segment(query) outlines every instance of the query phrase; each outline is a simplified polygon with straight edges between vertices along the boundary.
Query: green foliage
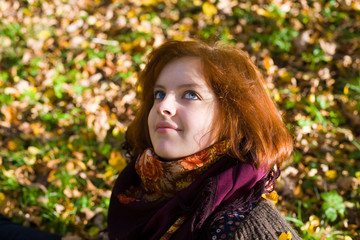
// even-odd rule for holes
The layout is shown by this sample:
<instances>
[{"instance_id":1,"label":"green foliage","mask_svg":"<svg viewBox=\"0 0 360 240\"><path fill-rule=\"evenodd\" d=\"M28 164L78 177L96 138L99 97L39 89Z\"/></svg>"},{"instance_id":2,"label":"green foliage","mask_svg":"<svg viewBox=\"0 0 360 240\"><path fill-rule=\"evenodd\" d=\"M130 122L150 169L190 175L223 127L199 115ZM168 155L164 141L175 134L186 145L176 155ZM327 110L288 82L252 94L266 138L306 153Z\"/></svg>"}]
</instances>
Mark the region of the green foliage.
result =
<instances>
[{"instance_id":1,"label":"green foliage","mask_svg":"<svg viewBox=\"0 0 360 240\"><path fill-rule=\"evenodd\" d=\"M304 61L310 63L310 67L311 69L315 69L318 63L327 62L328 60L323 49L318 45L315 45L312 52L306 52L302 53L302 57Z\"/></svg>"},{"instance_id":2,"label":"green foliage","mask_svg":"<svg viewBox=\"0 0 360 240\"><path fill-rule=\"evenodd\" d=\"M352 214L360 209L359 197L360 165L359 123L360 101L360 75L358 63L359 33L357 24L359 8L356 4L347 4L337 1L238 1L228 5L221 1L60 1L56 3L48 0L16 1L0 4L0 196L5 195L4 203L0 198L0 211L4 211L16 222L35 225L39 228L63 234L72 233L87 239L95 239L101 230L105 229L109 195L119 170L125 166L120 151L126 128L133 118L138 101L133 92L139 91L135 84L138 72L142 69L149 51L164 40L173 39L181 40L190 38L236 45L248 52L263 75L270 94L283 114L284 120L294 136L295 152L285 166L292 169L294 183L278 184L287 187L295 185L295 189L284 189L291 196L281 201L296 207L280 207L306 239L336 239L340 236L349 235L359 236L360 232L352 227L357 224ZM326 192L327 186L340 189L342 197L334 191ZM349 223L346 227L340 220ZM342 184L346 180L352 184Z\"/></svg>"},{"instance_id":3,"label":"green foliage","mask_svg":"<svg viewBox=\"0 0 360 240\"><path fill-rule=\"evenodd\" d=\"M348 86L348 88L356 92L356 93L360 93L360 77L358 77L357 79L356 77L356 81L355 84L351 84L349 83L345 86Z\"/></svg>"},{"instance_id":4,"label":"green foliage","mask_svg":"<svg viewBox=\"0 0 360 240\"><path fill-rule=\"evenodd\" d=\"M333 222L337 219L338 216L343 217L345 213L345 206L343 200L343 199L335 190L331 190L333 191L321 193L321 198L325 201L322 205L322 209L327 219Z\"/></svg>"}]
</instances>

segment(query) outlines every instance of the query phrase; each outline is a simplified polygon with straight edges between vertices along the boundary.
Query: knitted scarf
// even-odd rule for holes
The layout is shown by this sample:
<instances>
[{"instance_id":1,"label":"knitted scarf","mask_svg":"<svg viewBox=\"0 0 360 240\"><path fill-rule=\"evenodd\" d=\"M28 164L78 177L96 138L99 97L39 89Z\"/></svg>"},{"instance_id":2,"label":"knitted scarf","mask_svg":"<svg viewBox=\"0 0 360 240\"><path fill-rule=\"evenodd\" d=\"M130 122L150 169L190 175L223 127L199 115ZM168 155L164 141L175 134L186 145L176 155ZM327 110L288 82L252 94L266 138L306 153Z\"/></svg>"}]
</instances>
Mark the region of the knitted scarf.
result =
<instances>
[{"instance_id":1,"label":"knitted scarf","mask_svg":"<svg viewBox=\"0 0 360 240\"><path fill-rule=\"evenodd\" d=\"M273 183L273 174L269 174L263 169L257 170L253 163L242 163L223 154L228 150L224 144L216 144L211 147L180 160L168 162L164 162L157 158L152 149L148 149L135 160L131 161L119 176L113 189L108 214L108 226L110 239L170 239L203 239L209 232L211 224L227 212L246 206L259 200L267 187Z\"/></svg>"}]
</instances>

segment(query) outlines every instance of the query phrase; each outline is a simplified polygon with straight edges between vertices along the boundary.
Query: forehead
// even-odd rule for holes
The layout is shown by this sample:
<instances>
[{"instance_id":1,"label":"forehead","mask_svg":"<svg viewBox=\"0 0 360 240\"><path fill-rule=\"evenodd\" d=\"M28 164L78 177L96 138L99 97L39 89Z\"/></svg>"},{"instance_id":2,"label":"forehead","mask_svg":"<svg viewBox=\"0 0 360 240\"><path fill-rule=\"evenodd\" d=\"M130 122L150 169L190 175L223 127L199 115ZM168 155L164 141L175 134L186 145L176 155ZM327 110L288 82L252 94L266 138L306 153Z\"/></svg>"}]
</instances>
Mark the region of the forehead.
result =
<instances>
[{"instance_id":1,"label":"forehead","mask_svg":"<svg viewBox=\"0 0 360 240\"><path fill-rule=\"evenodd\" d=\"M187 84L207 85L204 77L203 70L202 60L198 57L181 57L170 62L166 64L160 73L156 81L155 85L172 84L178 83Z\"/></svg>"}]
</instances>

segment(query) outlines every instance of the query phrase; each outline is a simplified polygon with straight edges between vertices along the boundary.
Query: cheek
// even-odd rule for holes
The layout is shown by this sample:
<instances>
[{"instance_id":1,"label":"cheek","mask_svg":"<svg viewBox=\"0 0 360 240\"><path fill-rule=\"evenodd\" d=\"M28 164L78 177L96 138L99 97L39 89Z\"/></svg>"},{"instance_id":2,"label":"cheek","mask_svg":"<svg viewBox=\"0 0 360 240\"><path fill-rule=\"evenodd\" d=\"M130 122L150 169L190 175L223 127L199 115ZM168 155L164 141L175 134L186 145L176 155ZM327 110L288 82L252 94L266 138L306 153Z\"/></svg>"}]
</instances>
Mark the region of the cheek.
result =
<instances>
[{"instance_id":1,"label":"cheek","mask_svg":"<svg viewBox=\"0 0 360 240\"><path fill-rule=\"evenodd\" d=\"M195 136L194 137L199 140L203 137L205 138L203 139L208 139L209 132L211 131L213 125L214 113L210 111L197 111L197 112L190 116L189 115L190 118L188 122L191 122L191 127L193 131L192 131Z\"/></svg>"},{"instance_id":2,"label":"cheek","mask_svg":"<svg viewBox=\"0 0 360 240\"><path fill-rule=\"evenodd\" d=\"M154 124L156 116L156 110L155 112L154 107L152 107L148 115L147 123L148 125L148 129L151 130L152 130L155 123Z\"/></svg>"}]
</instances>

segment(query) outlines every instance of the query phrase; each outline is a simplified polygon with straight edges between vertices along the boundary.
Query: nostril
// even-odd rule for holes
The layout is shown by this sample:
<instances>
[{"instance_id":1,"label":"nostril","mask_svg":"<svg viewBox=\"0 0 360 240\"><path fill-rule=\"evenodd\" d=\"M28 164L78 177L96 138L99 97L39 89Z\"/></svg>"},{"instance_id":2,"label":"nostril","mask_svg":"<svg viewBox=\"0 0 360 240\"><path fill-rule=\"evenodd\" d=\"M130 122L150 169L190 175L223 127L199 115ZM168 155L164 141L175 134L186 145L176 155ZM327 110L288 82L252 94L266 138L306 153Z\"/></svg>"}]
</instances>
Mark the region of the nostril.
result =
<instances>
[{"instance_id":1,"label":"nostril","mask_svg":"<svg viewBox=\"0 0 360 240\"><path fill-rule=\"evenodd\" d=\"M170 115L172 113L168 110L163 110L163 112L162 110L163 114Z\"/></svg>"}]
</instances>

